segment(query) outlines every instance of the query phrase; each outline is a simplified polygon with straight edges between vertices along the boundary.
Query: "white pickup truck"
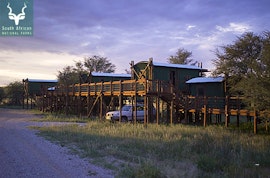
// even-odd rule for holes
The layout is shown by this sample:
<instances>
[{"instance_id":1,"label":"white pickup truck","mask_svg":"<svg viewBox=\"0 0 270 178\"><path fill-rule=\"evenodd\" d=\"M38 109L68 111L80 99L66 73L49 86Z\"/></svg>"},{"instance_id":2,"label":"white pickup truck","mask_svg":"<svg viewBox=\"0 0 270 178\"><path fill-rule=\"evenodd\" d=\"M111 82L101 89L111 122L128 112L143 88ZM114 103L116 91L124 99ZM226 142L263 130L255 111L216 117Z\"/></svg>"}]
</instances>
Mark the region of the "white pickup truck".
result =
<instances>
[{"instance_id":1,"label":"white pickup truck","mask_svg":"<svg viewBox=\"0 0 270 178\"><path fill-rule=\"evenodd\" d=\"M133 120L132 116L132 112L133 110L133 115L135 115L135 110L133 105L133 109L131 104L127 104L122 107L122 114L121 121L126 122L131 121ZM119 121L119 119L120 111L111 111L107 113L106 114L106 120L114 122L115 121ZM143 121L144 119L144 105L141 104L137 104L137 121Z\"/></svg>"}]
</instances>

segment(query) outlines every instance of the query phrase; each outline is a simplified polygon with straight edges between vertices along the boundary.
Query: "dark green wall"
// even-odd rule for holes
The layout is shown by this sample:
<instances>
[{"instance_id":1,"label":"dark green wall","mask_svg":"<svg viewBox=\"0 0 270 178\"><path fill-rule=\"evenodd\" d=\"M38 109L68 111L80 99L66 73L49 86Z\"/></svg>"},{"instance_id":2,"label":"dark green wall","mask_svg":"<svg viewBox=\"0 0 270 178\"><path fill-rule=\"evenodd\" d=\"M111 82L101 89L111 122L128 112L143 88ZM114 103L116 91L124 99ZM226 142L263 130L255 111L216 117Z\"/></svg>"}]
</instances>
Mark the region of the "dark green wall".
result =
<instances>
[{"instance_id":1,"label":"dark green wall","mask_svg":"<svg viewBox=\"0 0 270 178\"><path fill-rule=\"evenodd\" d=\"M189 84L190 91L192 96L202 96L202 93L203 93L203 96L214 97L214 96L219 97L224 97L225 95L224 86L224 82L212 82L208 83L197 83ZM204 91L202 92L200 91Z\"/></svg>"},{"instance_id":2,"label":"dark green wall","mask_svg":"<svg viewBox=\"0 0 270 178\"><path fill-rule=\"evenodd\" d=\"M174 83L175 86L180 90L186 91L188 90L188 86L185 82L190 79L199 76L199 70L195 70L180 68L171 68L165 67L155 66L153 72L154 81L155 80L163 80L165 81Z\"/></svg>"},{"instance_id":3,"label":"dark green wall","mask_svg":"<svg viewBox=\"0 0 270 178\"><path fill-rule=\"evenodd\" d=\"M49 87L53 87L57 85L57 82L28 82L28 93L31 95L41 95L42 93L42 89L43 89L47 90Z\"/></svg>"},{"instance_id":4,"label":"dark green wall","mask_svg":"<svg viewBox=\"0 0 270 178\"><path fill-rule=\"evenodd\" d=\"M117 77L103 76L92 76L91 82L103 82L116 81L125 80L129 80L132 78L130 77Z\"/></svg>"},{"instance_id":5,"label":"dark green wall","mask_svg":"<svg viewBox=\"0 0 270 178\"><path fill-rule=\"evenodd\" d=\"M177 68L169 67L157 66L153 66L153 80L160 80L168 82L173 82L176 88L177 88L180 90L188 91L188 86L185 82L190 79L199 76L200 70L193 69ZM147 63L137 63L134 67L135 71L139 74L147 65ZM147 70L146 75L146 79L149 79L149 70ZM134 78L137 79L139 78L135 75ZM173 77L171 76L174 76L174 80L172 79Z\"/></svg>"}]
</instances>

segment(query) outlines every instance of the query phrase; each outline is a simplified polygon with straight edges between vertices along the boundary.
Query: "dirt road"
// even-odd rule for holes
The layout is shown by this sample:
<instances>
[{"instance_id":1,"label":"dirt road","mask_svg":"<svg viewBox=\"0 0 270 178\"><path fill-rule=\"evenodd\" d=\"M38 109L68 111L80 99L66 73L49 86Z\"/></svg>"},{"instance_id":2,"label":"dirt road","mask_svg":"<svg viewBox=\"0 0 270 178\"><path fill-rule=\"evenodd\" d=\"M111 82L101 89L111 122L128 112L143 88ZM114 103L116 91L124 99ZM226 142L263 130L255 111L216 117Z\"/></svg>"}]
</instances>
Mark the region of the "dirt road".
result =
<instances>
[{"instance_id":1,"label":"dirt road","mask_svg":"<svg viewBox=\"0 0 270 178\"><path fill-rule=\"evenodd\" d=\"M37 116L30 114L23 110L18 110L0 109L0 178L11 178L15 177L26 178L32 178L36 177L43 178L48 177L52 178L55 177L59 178L88 177L113 177L111 172L109 171L91 164L86 160L81 159L77 156L69 153L68 149L54 144L35 135L35 131L28 128L28 126L38 124L29 120Z\"/></svg>"}]
</instances>

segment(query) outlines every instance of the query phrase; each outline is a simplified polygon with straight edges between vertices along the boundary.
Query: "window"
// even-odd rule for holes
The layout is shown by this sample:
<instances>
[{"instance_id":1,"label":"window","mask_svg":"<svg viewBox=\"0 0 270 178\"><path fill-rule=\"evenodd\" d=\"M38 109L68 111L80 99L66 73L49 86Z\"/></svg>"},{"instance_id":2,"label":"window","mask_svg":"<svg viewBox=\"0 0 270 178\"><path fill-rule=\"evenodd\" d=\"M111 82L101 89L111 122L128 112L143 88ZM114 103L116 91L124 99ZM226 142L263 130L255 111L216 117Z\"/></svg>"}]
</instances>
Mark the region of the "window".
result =
<instances>
[{"instance_id":1,"label":"window","mask_svg":"<svg viewBox=\"0 0 270 178\"><path fill-rule=\"evenodd\" d=\"M170 81L174 86L175 84L175 71L171 71L170 74Z\"/></svg>"}]
</instances>

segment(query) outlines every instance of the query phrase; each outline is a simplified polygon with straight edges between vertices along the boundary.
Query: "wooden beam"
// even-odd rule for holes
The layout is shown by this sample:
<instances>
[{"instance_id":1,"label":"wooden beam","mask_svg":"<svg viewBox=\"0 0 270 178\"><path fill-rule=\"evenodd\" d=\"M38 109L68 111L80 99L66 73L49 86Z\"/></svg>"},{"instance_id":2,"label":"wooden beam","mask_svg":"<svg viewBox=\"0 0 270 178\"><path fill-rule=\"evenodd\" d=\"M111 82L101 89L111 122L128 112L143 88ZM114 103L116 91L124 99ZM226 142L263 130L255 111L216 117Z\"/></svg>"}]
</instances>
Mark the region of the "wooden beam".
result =
<instances>
[{"instance_id":1,"label":"wooden beam","mask_svg":"<svg viewBox=\"0 0 270 178\"><path fill-rule=\"evenodd\" d=\"M87 116L88 116L89 119L90 117L92 112L96 104L99 99L100 95L98 95L95 100L93 104L92 105L92 106L89 111Z\"/></svg>"}]
</instances>

